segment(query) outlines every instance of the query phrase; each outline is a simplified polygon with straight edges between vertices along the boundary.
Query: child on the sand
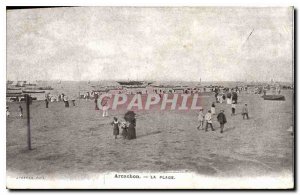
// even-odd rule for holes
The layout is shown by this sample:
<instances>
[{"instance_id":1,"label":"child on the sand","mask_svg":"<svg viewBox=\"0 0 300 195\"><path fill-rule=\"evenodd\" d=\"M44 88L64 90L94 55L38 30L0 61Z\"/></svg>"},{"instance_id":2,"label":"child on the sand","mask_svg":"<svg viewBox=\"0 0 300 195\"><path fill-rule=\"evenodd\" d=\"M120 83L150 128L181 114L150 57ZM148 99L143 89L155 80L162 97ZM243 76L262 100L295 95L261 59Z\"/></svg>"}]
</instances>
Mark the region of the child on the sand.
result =
<instances>
[{"instance_id":1,"label":"child on the sand","mask_svg":"<svg viewBox=\"0 0 300 195\"><path fill-rule=\"evenodd\" d=\"M110 124L113 125L113 134L115 137L115 139L117 139L117 135L119 135L119 127L120 123L117 118L118 117L114 117L114 121Z\"/></svg>"},{"instance_id":2,"label":"child on the sand","mask_svg":"<svg viewBox=\"0 0 300 195\"><path fill-rule=\"evenodd\" d=\"M104 117L108 117L108 113L109 107L108 108L110 97L106 97L108 98L103 98L101 102L102 108L103 114L102 112L103 116Z\"/></svg>"},{"instance_id":3,"label":"child on the sand","mask_svg":"<svg viewBox=\"0 0 300 195\"><path fill-rule=\"evenodd\" d=\"M47 107L48 109L49 102L48 98L45 98L46 109Z\"/></svg>"},{"instance_id":4,"label":"child on the sand","mask_svg":"<svg viewBox=\"0 0 300 195\"><path fill-rule=\"evenodd\" d=\"M68 100L69 100L67 96L65 94L63 97L64 104L65 102L65 107L69 107L69 103Z\"/></svg>"},{"instance_id":5,"label":"child on the sand","mask_svg":"<svg viewBox=\"0 0 300 195\"><path fill-rule=\"evenodd\" d=\"M231 105L232 109L232 115L231 113L232 116L235 115L236 106L236 102L234 100Z\"/></svg>"},{"instance_id":6,"label":"child on the sand","mask_svg":"<svg viewBox=\"0 0 300 195\"><path fill-rule=\"evenodd\" d=\"M199 125L197 128L199 131L200 127L202 130L204 127L204 116L203 109L201 106L198 117Z\"/></svg>"},{"instance_id":7,"label":"child on the sand","mask_svg":"<svg viewBox=\"0 0 300 195\"><path fill-rule=\"evenodd\" d=\"M19 115L22 119L23 117L23 109L21 105L19 107Z\"/></svg>"},{"instance_id":8,"label":"child on the sand","mask_svg":"<svg viewBox=\"0 0 300 195\"><path fill-rule=\"evenodd\" d=\"M6 110L6 115L9 119L10 114L9 107L7 105Z\"/></svg>"},{"instance_id":9,"label":"child on the sand","mask_svg":"<svg viewBox=\"0 0 300 195\"><path fill-rule=\"evenodd\" d=\"M211 111L212 115L215 115L215 106L214 101L211 106Z\"/></svg>"},{"instance_id":10,"label":"child on the sand","mask_svg":"<svg viewBox=\"0 0 300 195\"><path fill-rule=\"evenodd\" d=\"M125 138L126 140L127 134L127 128L128 124L127 126L126 122L122 122L121 125L122 133L121 134L124 140Z\"/></svg>"},{"instance_id":11,"label":"child on the sand","mask_svg":"<svg viewBox=\"0 0 300 195\"><path fill-rule=\"evenodd\" d=\"M213 132L214 130L214 129L212 125L212 117L210 109L206 115L205 114L205 119L206 123L205 130L207 133L208 129L208 124L211 128Z\"/></svg>"},{"instance_id":12,"label":"child on the sand","mask_svg":"<svg viewBox=\"0 0 300 195\"><path fill-rule=\"evenodd\" d=\"M218 97L218 101L219 103L223 103L223 98L221 93Z\"/></svg>"},{"instance_id":13,"label":"child on the sand","mask_svg":"<svg viewBox=\"0 0 300 195\"><path fill-rule=\"evenodd\" d=\"M242 109L242 111L243 121L246 116L248 120L249 119L248 112L248 108L246 103Z\"/></svg>"}]
</instances>

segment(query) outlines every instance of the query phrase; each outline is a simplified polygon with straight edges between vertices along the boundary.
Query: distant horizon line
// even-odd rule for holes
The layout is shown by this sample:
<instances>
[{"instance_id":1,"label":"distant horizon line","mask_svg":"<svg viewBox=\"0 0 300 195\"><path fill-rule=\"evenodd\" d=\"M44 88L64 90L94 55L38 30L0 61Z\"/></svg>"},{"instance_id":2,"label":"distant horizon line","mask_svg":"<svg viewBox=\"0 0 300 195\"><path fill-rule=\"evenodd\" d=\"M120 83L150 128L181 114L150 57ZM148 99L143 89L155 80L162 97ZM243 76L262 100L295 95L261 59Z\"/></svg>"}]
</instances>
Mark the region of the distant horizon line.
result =
<instances>
[{"instance_id":1,"label":"distant horizon line","mask_svg":"<svg viewBox=\"0 0 300 195\"><path fill-rule=\"evenodd\" d=\"M116 82L128 82L132 81L143 82L196 82L200 83L205 82L209 83L210 82L214 83L215 82L245 82L263 83L268 83L272 82L271 80L267 81L253 81L255 80L249 81L246 80L242 81L230 81L226 80L214 81L206 81L206 80L199 82L201 81L195 81L177 80L127 80L123 79L117 80L108 80L110 79L102 80L61 80L57 79L41 80L16 80L6 79L6 81L20 81L33 82L40 81L65 82L101 82L105 81ZM273 82L290 83L294 84L294 81L278 81L274 80Z\"/></svg>"}]
</instances>

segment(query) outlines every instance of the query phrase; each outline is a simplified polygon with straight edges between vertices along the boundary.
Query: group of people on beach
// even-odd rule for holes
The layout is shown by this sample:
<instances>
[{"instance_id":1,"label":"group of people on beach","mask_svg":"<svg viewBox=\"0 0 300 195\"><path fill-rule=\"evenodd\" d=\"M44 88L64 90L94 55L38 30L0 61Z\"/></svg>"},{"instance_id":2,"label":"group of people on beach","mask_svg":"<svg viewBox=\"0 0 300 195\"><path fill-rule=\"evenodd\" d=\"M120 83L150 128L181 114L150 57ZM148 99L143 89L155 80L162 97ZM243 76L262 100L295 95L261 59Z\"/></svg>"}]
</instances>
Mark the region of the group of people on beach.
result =
<instances>
[{"instance_id":1,"label":"group of people on beach","mask_svg":"<svg viewBox=\"0 0 300 195\"><path fill-rule=\"evenodd\" d=\"M209 125L213 132L214 131L215 131L212 124L212 112L210 109L204 116L203 109L204 108L200 108L199 115L198 113L198 118L199 124L197 128L198 130L202 129L203 131L204 127L204 123L205 125L205 131L208 131L208 127ZM221 133L223 133L224 126L226 122L227 122L226 117L224 113L224 110L221 110L217 117L218 120L220 124L221 129Z\"/></svg>"},{"instance_id":2,"label":"group of people on beach","mask_svg":"<svg viewBox=\"0 0 300 195\"><path fill-rule=\"evenodd\" d=\"M238 90L231 89L233 90L231 92L227 91L227 93L220 94L218 88L216 88L214 92L215 92L215 98L217 103L221 103L222 104L227 98L227 104L231 104L231 116L235 115L237 101L238 99ZM211 131L215 131L212 124L212 115L216 115L216 106L214 101L211 106L211 109L204 115L202 106L200 109L198 116L199 125L197 126L197 130L204 129L204 123L205 125L205 131L208 131L208 125L213 130ZM218 121L220 125L221 133L223 133L224 127L224 126L227 122L226 115L225 117L224 109L221 109L217 116L217 121ZM248 109L247 104L245 104L242 109L242 114L244 120L246 118L249 119L248 113Z\"/></svg>"},{"instance_id":3,"label":"group of people on beach","mask_svg":"<svg viewBox=\"0 0 300 195\"><path fill-rule=\"evenodd\" d=\"M136 139L136 114L132 111L128 111L124 116L124 120L123 122L119 121L117 117L114 117L112 122L110 123L113 127L113 134L115 137L116 140L117 138L117 137L120 133L120 127L122 130L121 134L124 140L125 139L129 139L127 140Z\"/></svg>"},{"instance_id":4,"label":"group of people on beach","mask_svg":"<svg viewBox=\"0 0 300 195\"><path fill-rule=\"evenodd\" d=\"M105 97L107 98L103 98L101 101L102 111L102 116L104 117L108 117L109 114L108 113L109 107L107 107L109 103L110 98L109 97ZM98 100L99 96L96 92L94 95L95 99L94 100L95 106L95 110L100 110L98 106Z\"/></svg>"},{"instance_id":5,"label":"group of people on beach","mask_svg":"<svg viewBox=\"0 0 300 195\"><path fill-rule=\"evenodd\" d=\"M59 97L55 100L58 102L63 101L65 105L66 108L69 107L69 97L63 93L61 94L60 94L56 97ZM45 95L45 104L47 109L49 106L49 102L53 102L53 101L52 97L54 97L49 94L51 93L49 93ZM75 98L72 98L71 101L72 101L72 105L75 106L76 106L75 103Z\"/></svg>"},{"instance_id":6,"label":"group of people on beach","mask_svg":"<svg viewBox=\"0 0 300 195\"><path fill-rule=\"evenodd\" d=\"M210 127L212 131L215 131L212 120L214 115L216 114L216 102L217 103L223 103L227 98L227 104L231 104L232 116L235 115L236 106L237 102L237 92L227 93L226 97L225 94L219 94L218 91L215 91L215 95L216 101L212 103L210 110L209 109L205 115L204 110L201 106L198 116L199 125L197 127L198 130L203 129L208 132L208 127ZM136 114L132 111L128 111L124 116L125 121L121 122L117 117L114 117L112 122L110 123L113 127L113 134L116 140L119 134L125 139L131 140L132 139L136 139ZM221 133L225 132L224 131L224 127L227 122L227 120L223 109L221 109L216 118L220 125ZM58 101L62 101L65 103L65 107L69 107L69 101L68 96L63 93L58 96ZM246 103L242 109L242 113L243 119L248 118L249 120L247 104ZM47 109L51 101L49 93L45 98L46 107ZM19 116L23 119L23 109L21 105L19 107ZM95 110L99 110L97 103L98 97L96 94L95 101ZM103 117L108 117L108 110L103 109ZM10 115L9 107L7 105L6 110L6 114L8 118ZM102 101L101 104L105 109L105 104L107 104L108 100L103 99L103 103ZM75 100L76 99L72 100L73 106L75 106ZM122 131L120 134L120 128Z\"/></svg>"},{"instance_id":7,"label":"group of people on beach","mask_svg":"<svg viewBox=\"0 0 300 195\"><path fill-rule=\"evenodd\" d=\"M19 104L18 110L18 114L20 118L23 118L23 107L20 105ZM6 106L6 117L9 118L10 116L10 111L9 106Z\"/></svg>"},{"instance_id":8,"label":"group of people on beach","mask_svg":"<svg viewBox=\"0 0 300 195\"><path fill-rule=\"evenodd\" d=\"M210 127L212 131L216 131L215 130L212 124L212 116L216 114L215 109L215 105L213 102L211 108L205 115L201 106L198 116L198 120L199 124L197 127L198 130L203 129L201 130L205 129L206 133L208 131L208 127ZM221 131L219 132L223 133L224 127L227 122L226 115L225 117L224 109L221 109L217 116L217 121L219 122ZM249 119L248 110L247 104L245 104L242 109L242 111L243 121L245 118ZM231 115L234 116L235 114L235 108L236 103L234 102L232 102L232 111ZM204 125L205 123L205 127L204 129Z\"/></svg>"}]
</instances>

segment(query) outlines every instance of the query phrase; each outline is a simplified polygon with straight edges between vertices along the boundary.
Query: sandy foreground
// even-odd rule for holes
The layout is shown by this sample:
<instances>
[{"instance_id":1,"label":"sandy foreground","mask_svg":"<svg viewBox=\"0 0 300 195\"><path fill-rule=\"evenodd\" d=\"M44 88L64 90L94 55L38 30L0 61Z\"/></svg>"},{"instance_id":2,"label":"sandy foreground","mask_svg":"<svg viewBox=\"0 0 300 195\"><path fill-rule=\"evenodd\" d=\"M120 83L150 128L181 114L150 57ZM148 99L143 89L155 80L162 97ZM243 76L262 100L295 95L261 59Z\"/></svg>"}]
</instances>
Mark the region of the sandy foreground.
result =
<instances>
[{"instance_id":1,"label":"sandy foreground","mask_svg":"<svg viewBox=\"0 0 300 195\"><path fill-rule=\"evenodd\" d=\"M231 105L224 104L216 104L216 112L224 108L228 123L225 126L224 132L222 135L215 114L213 125L217 131L210 131L197 130L197 111L193 110L188 112L172 111L149 111L139 112L137 116L137 140L114 139L112 126L110 124L114 115L123 120L124 111L112 111L107 119L102 117L102 112L94 110L94 101L76 100L76 107L65 108L62 102L50 103L47 110L44 102L34 102L31 106L32 151L27 150L26 104L22 103L25 116L23 120L18 117L18 103L8 103L11 113L11 117L7 119L6 126L7 176L15 178L22 176L45 176L49 178L66 178L79 179L88 178L92 174L112 172L128 173L133 172L190 172L194 174L216 178L271 176L282 176L293 181L294 143L294 137L286 130L293 126L293 91L283 91L287 101L265 101L259 95L243 94L239 96L236 116L231 116ZM242 120L241 111L243 103L248 103L250 120ZM206 112L214 100L213 96L203 98L202 104Z\"/></svg>"}]
</instances>

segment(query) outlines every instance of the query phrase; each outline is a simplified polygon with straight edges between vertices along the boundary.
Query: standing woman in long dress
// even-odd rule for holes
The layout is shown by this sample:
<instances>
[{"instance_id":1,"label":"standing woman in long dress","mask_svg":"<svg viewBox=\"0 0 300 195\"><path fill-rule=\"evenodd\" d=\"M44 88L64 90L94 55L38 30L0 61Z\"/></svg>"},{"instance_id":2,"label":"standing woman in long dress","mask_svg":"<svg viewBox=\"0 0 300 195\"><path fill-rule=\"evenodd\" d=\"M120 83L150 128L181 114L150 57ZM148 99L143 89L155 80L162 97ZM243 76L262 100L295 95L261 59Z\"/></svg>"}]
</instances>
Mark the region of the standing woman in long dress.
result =
<instances>
[{"instance_id":1,"label":"standing woman in long dress","mask_svg":"<svg viewBox=\"0 0 300 195\"><path fill-rule=\"evenodd\" d=\"M96 92L94 96L95 100L94 99L95 106L95 110L99 110L97 102L98 102L98 99L99 97L97 93Z\"/></svg>"},{"instance_id":2,"label":"standing woman in long dress","mask_svg":"<svg viewBox=\"0 0 300 195\"><path fill-rule=\"evenodd\" d=\"M136 114L132 111L128 111L129 112L125 113L125 116L124 117L125 121L129 123L127 130L127 134L126 138L129 140L134 139L136 139L136 117L135 119Z\"/></svg>"},{"instance_id":3,"label":"standing woman in long dress","mask_svg":"<svg viewBox=\"0 0 300 195\"><path fill-rule=\"evenodd\" d=\"M232 94L228 92L227 95L227 104L232 104Z\"/></svg>"},{"instance_id":4,"label":"standing woman in long dress","mask_svg":"<svg viewBox=\"0 0 300 195\"><path fill-rule=\"evenodd\" d=\"M216 111L215 113L215 106L214 101L211 106L211 111L212 115L215 115Z\"/></svg>"},{"instance_id":5,"label":"standing woman in long dress","mask_svg":"<svg viewBox=\"0 0 300 195\"><path fill-rule=\"evenodd\" d=\"M135 125L133 123L129 123L129 125L127 131L127 138L128 140L135 139L136 139L136 132Z\"/></svg>"}]
</instances>

